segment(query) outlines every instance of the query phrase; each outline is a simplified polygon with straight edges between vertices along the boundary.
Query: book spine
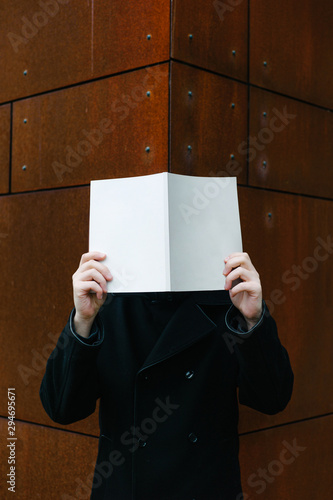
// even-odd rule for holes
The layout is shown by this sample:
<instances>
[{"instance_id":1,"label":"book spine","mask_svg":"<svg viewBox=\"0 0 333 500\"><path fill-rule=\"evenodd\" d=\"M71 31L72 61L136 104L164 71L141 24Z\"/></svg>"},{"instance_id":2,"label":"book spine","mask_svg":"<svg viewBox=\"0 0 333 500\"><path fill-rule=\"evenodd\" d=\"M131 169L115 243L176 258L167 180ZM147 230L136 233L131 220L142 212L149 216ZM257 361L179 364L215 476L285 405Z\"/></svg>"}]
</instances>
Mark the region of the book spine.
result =
<instances>
[{"instance_id":1,"label":"book spine","mask_svg":"<svg viewBox=\"0 0 333 500\"><path fill-rule=\"evenodd\" d=\"M165 291L171 291L171 271L170 266L171 268L170 261L170 229L169 206L169 175L167 172L164 178L164 203L165 211L164 224L165 228L164 232L165 236Z\"/></svg>"}]
</instances>

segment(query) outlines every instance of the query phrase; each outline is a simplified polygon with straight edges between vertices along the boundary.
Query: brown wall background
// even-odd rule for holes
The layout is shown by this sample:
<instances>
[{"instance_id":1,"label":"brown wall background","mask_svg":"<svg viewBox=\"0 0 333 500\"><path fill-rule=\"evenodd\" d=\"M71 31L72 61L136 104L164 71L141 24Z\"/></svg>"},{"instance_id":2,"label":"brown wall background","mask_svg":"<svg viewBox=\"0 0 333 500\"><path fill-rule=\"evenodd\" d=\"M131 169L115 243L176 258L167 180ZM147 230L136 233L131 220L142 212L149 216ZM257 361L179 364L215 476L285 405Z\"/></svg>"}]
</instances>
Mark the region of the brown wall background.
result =
<instances>
[{"instance_id":1,"label":"brown wall background","mask_svg":"<svg viewBox=\"0 0 333 500\"><path fill-rule=\"evenodd\" d=\"M242 406L240 415L241 465L245 500L263 498L268 500L329 498L333 490L331 467L333 456L332 270L333 118L333 5L331 1L218 0L160 0L154 3L141 0L39 0L13 0L0 5L0 40L2 68L0 87L0 248L2 285L0 291L1 367L0 431L1 437L1 498L12 498L6 489L7 459L7 387L16 388L16 499L61 499L88 498L98 441L98 413L83 421L66 427L54 424L43 411L38 393L44 367L72 307L71 277L88 245L89 184L92 179L131 176L165 171L204 176L238 175L243 244L261 275L265 298L279 326L280 337L289 352L295 375L293 400L282 414L267 417Z\"/></svg>"}]
</instances>

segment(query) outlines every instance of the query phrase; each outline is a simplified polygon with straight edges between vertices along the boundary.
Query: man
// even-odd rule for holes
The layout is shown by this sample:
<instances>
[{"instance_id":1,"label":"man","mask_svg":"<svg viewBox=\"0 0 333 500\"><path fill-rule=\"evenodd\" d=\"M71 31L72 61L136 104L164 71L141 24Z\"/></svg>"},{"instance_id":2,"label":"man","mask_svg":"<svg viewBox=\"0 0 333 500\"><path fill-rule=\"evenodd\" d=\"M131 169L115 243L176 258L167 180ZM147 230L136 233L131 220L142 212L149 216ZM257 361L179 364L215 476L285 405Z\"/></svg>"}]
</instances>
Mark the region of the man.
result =
<instances>
[{"instance_id":1,"label":"man","mask_svg":"<svg viewBox=\"0 0 333 500\"><path fill-rule=\"evenodd\" d=\"M266 414L274 414L284 409L291 397L293 376L287 352L279 341L275 324L263 301L259 275L246 253L234 253L224 259L225 291L211 292L124 294L107 297L107 281L113 280L110 271L103 263L106 255L96 252L83 254L78 270L73 276L74 308L58 343L67 346L49 358L40 392L42 403L49 416L58 423L68 424L84 418L95 411L96 401L100 397L100 442L91 499L121 500L242 500L238 453L238 416L237 387L240 402Z\"/></svg>"}]
</instances>

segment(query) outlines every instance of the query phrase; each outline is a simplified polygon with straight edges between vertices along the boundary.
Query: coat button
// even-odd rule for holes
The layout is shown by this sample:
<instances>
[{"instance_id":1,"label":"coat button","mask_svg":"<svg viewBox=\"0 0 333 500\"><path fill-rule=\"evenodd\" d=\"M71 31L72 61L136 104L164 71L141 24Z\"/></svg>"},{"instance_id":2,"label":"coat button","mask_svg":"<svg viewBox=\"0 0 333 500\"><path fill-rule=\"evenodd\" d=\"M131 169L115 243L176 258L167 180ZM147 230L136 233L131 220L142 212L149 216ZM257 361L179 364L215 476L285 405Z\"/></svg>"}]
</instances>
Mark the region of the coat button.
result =
<instances>
[{"instance_id":1,"label":"coat button","mask_svg":"<svg viewBox=\"0 0 333 500\"><path fill-rule=\"evenodd\" d=\"M187 371L185 375L187 379L191 379L194 375L194 371L190 370L188 371Z\"/></svg>"},{"instance_id":2,"label":"coat button","mask_svg":"<svg viewBox=\"0 0 333 500\"><path fill-rule=\"evenodd\" d=\"M188 437L188 439L191 441L189 442L196 443L198 440L197 436L194 433L190 433Z\"/></svg>"}]
</instances>

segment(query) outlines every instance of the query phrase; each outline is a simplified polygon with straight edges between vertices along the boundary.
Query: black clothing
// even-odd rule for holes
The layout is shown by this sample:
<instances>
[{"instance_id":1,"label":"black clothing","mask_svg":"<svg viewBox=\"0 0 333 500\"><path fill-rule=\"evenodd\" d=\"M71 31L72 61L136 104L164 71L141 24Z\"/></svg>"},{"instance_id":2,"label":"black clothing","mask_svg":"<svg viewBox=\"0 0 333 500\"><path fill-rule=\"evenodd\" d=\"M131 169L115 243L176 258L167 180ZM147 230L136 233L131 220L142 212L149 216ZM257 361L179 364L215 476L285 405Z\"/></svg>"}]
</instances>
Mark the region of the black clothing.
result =
<instances>
[{"instance_id":1,"label":"black clothing","mask_svg":"<svg viewBox=\"0 0 333 500\"><path fill-rule=\"evenodd\" d=\"M238 415L237 386L240 402L264 413L273 414L283 410L291 397L293 376L287 352L279 341L275 323L264 306L264 312L258 324L245 334L239 325L240 313L231 303L227 292L193 292L177 296L141 294L108 296L93 325L92 337L84 339L74 332L72 324L73 312L60 337L55 353L50 356L40 390L41 399L47 413L56 422L68 424L87 417L95 410L96 400L100 398L100 424L101 434L92 496L92 500L238 500L242 497L238 456Z\"/></svg>"}]
</instances>

